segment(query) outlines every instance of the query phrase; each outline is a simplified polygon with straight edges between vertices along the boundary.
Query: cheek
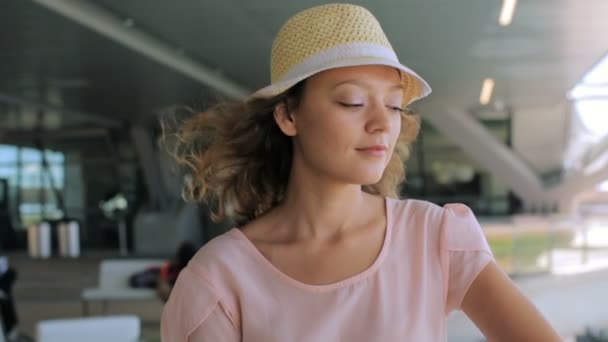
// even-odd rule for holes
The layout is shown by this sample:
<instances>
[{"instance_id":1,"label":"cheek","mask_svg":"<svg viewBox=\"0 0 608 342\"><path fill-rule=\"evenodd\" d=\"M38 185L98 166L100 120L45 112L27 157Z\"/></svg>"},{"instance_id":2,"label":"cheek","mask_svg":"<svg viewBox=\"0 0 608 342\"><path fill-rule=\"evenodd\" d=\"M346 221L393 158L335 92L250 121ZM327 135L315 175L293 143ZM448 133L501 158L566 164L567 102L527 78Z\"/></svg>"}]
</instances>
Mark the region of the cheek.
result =
<instances>
[{"instance_id":1,"label":"cheek","mask_svg":"<svg viewBox=\"0 0 608 342\"><path fill-rule=\"evenodd\" d=\"M392 145L394 146L399 137L401 133L401 125L402 119L400 115L396 116L395 117L391 125L391 132L390 136Z\"/></svg>"},{"instance_id":2,"label":"cheek","mask_svg":"<svg viewBox=\"0 0 608 342\"><path fill-rule=\"evenodd\" d=\"M305 123L302 133L304 138L310 143L322 147L326 150L331 150L335 151L351 146L354 140L353 134L356 130L355 123L346 116L340 115L337 113L326 112L321 114L316 118Z\"/></svg>"},{"instance_id":3,"label":"cheek","mask_svg":"<svg viewBox=\"0 0 608 342\"><path fill-rule=\"evenodd\" d=\"M301 120L296 139L301 147L305 158L308 159L312 158L316 160L320 158L323 160L328 159L330 155L335 154L336 144L331 130L331 126L326 124L323 120L314 120L310 119L303 122Z\"/></svg>"}]
</instances>

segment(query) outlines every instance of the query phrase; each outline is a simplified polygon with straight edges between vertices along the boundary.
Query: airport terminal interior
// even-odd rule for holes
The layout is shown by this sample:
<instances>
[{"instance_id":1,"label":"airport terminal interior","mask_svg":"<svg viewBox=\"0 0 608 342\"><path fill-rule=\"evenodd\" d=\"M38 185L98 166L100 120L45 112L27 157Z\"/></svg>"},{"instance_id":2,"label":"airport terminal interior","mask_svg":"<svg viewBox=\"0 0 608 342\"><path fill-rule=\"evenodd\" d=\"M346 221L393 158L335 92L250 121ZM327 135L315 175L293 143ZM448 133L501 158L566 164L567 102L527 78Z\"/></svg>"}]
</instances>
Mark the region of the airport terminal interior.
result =
<instances>
[{"instance_id":1,"label":"airport terminal interior","mask_svg":"<svg viewBox=\"0 0 608 342\"><path fill-rule=\"evenodd\" d=\"M224 101L239 101L268 84L270 53L274 36L286 19L299 11L328 1L230 0L0 0L0 295L2 327L0 341L60 341L42 337L56 329L88 329L87 323L112 332L106 341L160 341L160 318L163 302L153 284L158 271L186 243L198 248L235 225L229 220L214 222L205 203L185 202L181 192L186 178L162 144L162 120L176 120ZM440 205L458 202L470 206L479 221L496 261L566 341L608 341L608 33L608 0L543 0L531 1L501 0L351 0L369 9L379 20L402 63L419 73L434 88L431 95L410 107L421 119L421 131L405 164L407 177L399 197L424 200ZM484 341L483 335L465 315L457 311L448 317L448 341Z\"/></svg>"}]
</instances>

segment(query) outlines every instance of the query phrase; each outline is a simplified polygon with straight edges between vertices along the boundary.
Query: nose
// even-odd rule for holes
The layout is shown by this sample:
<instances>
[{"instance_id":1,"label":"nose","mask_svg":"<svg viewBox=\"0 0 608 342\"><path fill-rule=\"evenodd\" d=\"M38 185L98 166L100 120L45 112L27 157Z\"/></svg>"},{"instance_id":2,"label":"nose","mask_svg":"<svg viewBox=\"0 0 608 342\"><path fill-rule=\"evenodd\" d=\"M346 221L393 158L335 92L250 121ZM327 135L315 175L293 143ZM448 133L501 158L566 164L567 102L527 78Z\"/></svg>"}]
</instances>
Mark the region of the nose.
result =
<instances>
[{"instance_id":1,"label":"nose","mask_svg":"<svg viewBox=\"0 0 608 342\"><path fill-rule=\"evenodd\" d=\"M398 113L395 113L392 109L388 108L382 103L375 102L368 107L366 126L366 130L370 133L383 132L388 132L391 128L392 123L393 125L393 117L398 115Z\"/></svg>"}]
</instances>

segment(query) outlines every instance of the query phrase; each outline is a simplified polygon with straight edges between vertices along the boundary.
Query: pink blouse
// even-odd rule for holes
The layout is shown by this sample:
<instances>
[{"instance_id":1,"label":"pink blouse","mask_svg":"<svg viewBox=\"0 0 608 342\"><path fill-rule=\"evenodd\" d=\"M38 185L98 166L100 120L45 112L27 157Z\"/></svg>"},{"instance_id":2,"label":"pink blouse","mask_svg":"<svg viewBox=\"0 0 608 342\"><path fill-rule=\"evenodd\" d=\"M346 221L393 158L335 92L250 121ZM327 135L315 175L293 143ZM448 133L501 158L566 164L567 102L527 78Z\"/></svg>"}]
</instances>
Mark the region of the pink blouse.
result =
<instances>
[{"instance_id":1,"label":"pink blouse","mask_svg":"<svg viewBox=\"0 0 608 342\"><path fill-rule=\"evenodd\" d=\"M384 244L376 260L368 269L349 278L327 285L309 285L291 278L274 267L254 246L241 231L235 228L211 241L202 248L180 274L169 300L164 308L161 321L161 334L163 342L203 341L243 341L247 342L322 341L446 341L446 317L449 312L460 308L465 293L477 275L493 258L480 226L471 210L463 204L449 204L441 207L425 201L413 200L397 200L386 198L387 222Z\"/></svg>"}]
</instances>

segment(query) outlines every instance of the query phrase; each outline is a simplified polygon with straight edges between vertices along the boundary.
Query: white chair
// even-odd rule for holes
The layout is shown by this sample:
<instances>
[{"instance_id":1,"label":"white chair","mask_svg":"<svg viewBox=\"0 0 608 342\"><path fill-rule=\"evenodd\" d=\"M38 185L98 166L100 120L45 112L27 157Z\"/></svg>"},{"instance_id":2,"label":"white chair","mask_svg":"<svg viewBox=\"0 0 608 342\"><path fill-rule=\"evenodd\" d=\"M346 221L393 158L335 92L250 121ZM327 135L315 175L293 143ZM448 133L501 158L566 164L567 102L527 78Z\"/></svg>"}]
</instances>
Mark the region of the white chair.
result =
<instances>
[{"instance_id":1,"label":"white chair","mask_svg":"<svg viewBox=\"0 0 608 342\"><path fill-rule=\"evenodd\" d=\"M107 314L107 305L108 301L143 300L153 300L158 299L155 289L137 289L129 287L129 277L150 267L163 265L164 260L154 259L111 259L109 260L103 260L100 265L99 284L98 288L90 288L84 289L81 295L83 306L83 314L87 315L89 310L89 302L94 301L101 301L103 306L103 312Z\"/></svg>"},{"instance_id":2,"label":"white chair","mask_svg":"<svg viewBox=\"0 0 608 342\"><path fill-rule=\"evenodd\" d=\"M38 342L124 342L139 342L141 330L140 324L140 320L137 316L131 315L121 315L119 316L110 316L67 319L47 320L38 322L36 329L36 334Z\"/></svg>"}]
</instances>

